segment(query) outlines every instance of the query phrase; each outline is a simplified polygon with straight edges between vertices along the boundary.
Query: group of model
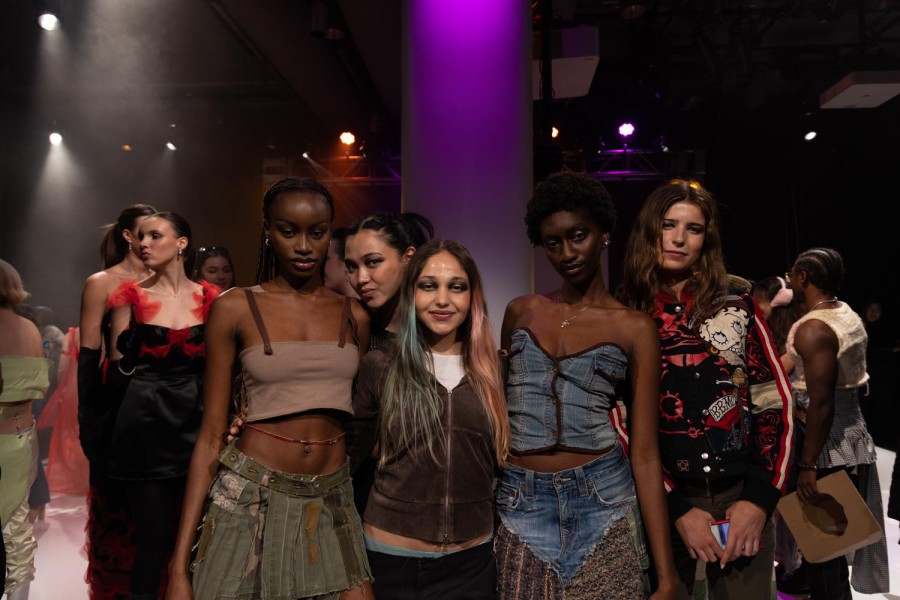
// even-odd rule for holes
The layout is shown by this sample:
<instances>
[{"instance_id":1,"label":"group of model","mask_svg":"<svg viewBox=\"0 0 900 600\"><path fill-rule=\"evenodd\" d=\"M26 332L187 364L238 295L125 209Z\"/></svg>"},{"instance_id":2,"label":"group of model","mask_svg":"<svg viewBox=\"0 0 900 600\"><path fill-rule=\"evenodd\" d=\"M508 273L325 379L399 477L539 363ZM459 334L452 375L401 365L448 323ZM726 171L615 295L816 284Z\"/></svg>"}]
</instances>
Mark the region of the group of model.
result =
<instances>
[{"instance_id":1,"label":"group of model","mask_svg":"<svg viewBox=\"0 0 900 600\"><path fill-rule=\"evenodd\" d=\"M560 290L511 300L496 344L479 273L471 254L459 242L432 239L431 223L419 215L374 214L342 232L348 296L325 287L325 273L335 211L330 192L313 179L287 178L265 193L256 285L222 293L216 286L192 281L192 237L185 219L141 205L124 210L109 237L111 266L87 280L82 300L79 402L82 443L91 462L89 574L93 598L115 597L124 585L131 599L234 598L345 600L353 598L654 599L692 597L697 560L708 562L705 578L712 598L771 598L775 505L786 489L792 460L800 460L800 492L807 501L816 498L816 469L856 467L839 453L847 445L829 432L836 405L856 402L855 389L866 381L858 317L836 297L844 267L834 250L814 249L799 255L788 284L808 314L792 328L788 348L800 375L808 427L803 447L795 450L792 390L763 314L750 292L728 285L714 197L696 182L674 180L655 189L643 206L628 241L623 281L615 297L604 286L601 259L616 225L615 209L603 185L582 174L559 173L538 184L525 212L527 234L562 278ZM846 560L821 567L842 591L846 581ZM731 531L724 546L712 533L710 522L729 519ZM236 413L243 430L231 444L224 435ZM0 427L12 427L4 411Z\"/></svg>"}]
</instances>

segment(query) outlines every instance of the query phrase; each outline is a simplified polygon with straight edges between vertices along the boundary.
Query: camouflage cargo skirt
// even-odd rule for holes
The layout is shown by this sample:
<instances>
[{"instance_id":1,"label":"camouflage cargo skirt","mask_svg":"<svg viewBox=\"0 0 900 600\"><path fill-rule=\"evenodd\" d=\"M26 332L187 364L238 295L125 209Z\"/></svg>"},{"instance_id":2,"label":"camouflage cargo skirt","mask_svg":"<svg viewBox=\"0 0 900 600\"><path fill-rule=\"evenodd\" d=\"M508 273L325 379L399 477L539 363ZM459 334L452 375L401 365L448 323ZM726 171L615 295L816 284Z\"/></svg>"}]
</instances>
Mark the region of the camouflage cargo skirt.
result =
<instances>
[{"instance_id":1,"label":"camouflage cargo skirt","mask_svg":"<svg viewBox=\"0 0 900 600\"><path fill-rule=\"evenodd\" d=\"M209 506L200 528L192 567L194 600L248 600L252 599L275 600L305 598L336 598L340 592L372 579L365 551L360 519L354 505L348 464L327 475L295 475L272 470L242 453L235 446L228 446L219 457L220 469L209 491Z\"/></svg>"}]
</instances>

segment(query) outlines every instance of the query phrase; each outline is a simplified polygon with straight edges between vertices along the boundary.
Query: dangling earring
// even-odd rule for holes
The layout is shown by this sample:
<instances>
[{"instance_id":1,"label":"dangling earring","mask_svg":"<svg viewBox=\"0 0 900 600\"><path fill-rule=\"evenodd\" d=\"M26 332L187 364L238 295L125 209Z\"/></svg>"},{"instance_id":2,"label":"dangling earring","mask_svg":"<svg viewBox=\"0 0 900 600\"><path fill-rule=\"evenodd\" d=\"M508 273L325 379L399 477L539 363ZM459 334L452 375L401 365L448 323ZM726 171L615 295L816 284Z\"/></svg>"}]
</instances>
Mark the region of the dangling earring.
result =
<instances>
[{"instance_id":1,"label":"dangling earring","mask_svg":"<svg viewBox=\"0 0 900 600\"><path fill-rule=\"evenodd\" d=\"M132 243L130 242L128 242L128 251L129 253L132 252Z\"/></svg>"},{"instance_id":2,"label":"dangling earring","mask_svg":"<svg viewBox=\"0 0 900 600\"><path fill-rule=\"evenodd\" d=\"M267 248L268 247L271 245L270 239L269 237L265 237L264 240L264 244Z\"/></svg>"},{"instance_id":3,"label":"dangling earring","mask_svg":"<svg viewBox=\"0 0 900 600\"><path fill-rule=\"evenodd\" d=\"M181 258L183 254L183 249L179 248L177 252L178 257Z\"/></svg>"},{"instance_id":4,"label":"dangling earring","mask_svg":"<svg viewBox=\"0 0 900 600\"><path fill-rule=\"evenodd\" d=\"M605 239L602 244L602 246L604 249L608 247L610 243L610 241L609 239Z\"/></svg>"}]
</instances>

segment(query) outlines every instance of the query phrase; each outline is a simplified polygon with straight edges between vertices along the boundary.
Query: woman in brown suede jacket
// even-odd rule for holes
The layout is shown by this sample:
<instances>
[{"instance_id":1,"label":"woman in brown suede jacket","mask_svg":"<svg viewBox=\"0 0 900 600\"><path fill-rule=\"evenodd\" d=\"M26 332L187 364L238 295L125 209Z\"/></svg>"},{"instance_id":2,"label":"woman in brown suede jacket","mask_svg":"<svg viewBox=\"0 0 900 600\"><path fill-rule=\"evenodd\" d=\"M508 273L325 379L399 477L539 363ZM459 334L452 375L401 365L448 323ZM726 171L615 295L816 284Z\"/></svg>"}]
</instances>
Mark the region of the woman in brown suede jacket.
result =
<instances>
[{"instance_id":1,"label":"woman in brown suede jacket","mask_svg":"<svg viewBox=\"0 0 900 600\"><path fill-rule=\"evenodd\" d=\"M375 597L401 600L425 597L447 599L489 599L495 596L496 573L491 541L493 536L493 481L499 465L503 465L508 447L508 430L500 370L480 277L470 253L457 242L436 240L426 243L412 256L401 290L398 335L392 344L370 351L361 361L354 403L354 420L348 428L351 471L368 455L379 458L375 481L363 516L366 547L373 574Z\"/></svg>"}]
</instances>

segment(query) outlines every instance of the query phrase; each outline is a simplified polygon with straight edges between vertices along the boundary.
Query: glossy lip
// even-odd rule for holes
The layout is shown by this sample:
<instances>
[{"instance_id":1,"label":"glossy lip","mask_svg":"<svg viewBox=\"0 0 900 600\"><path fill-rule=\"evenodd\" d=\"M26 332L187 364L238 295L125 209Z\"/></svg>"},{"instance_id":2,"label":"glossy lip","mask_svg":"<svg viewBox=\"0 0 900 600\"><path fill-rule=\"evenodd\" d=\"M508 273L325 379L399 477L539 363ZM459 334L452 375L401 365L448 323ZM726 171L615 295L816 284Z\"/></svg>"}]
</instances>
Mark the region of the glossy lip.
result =
<instances>
[{"instance_id":1,"label":"glossy lip","mask_svg":"<svg viewBox=\"0 0 900 600\"><path fill-rule=\"evenodd\" d=\"M291 259L290 263L300 270L311 270L315 268L317 261L310 259Z\"/></svg>"},{"instance_id":2,"label":"glossy lip","mask_svg":"<svg viewBox=\"0 0 900 600\"><path fill-rule=\"evenodd\" d=\"M448 321L456 314L451 311L428 311L432 318L438 321Z\"/></svg>"},{"instance_id":3,"label":"glossy lip","mask_svg":"<svg viewBox=\"0 0 900 600\"><path fill-rule=\"evenodd\" d=\"M569 277L573 276L581 272L584 267L584 263L573 263L566 265L560 266L559 270L562 275Z\"/></svg>"}]
</instances>

